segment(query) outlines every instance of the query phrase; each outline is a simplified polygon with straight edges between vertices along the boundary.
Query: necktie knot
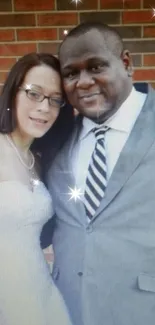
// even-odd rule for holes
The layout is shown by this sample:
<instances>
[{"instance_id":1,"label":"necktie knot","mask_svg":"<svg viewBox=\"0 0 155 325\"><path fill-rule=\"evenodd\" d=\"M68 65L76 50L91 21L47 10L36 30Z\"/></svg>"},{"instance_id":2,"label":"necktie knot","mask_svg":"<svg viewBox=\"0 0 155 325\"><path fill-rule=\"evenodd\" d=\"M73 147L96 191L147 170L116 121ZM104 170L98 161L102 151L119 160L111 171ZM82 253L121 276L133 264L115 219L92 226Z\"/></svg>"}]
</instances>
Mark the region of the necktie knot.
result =
<instances>
[{"instance_id":1,"label":"necktie knot","mask_svg":"<svg viewBox=\"0 0 155 325\"><path fill-rule=\"evenodd\" d=\"M101 128L94 128L93 131L97 140L97 141L102 140L104 140L105 134L109 129L109 127L107 126L105 126Z\"/></svg>"}]
</instances>

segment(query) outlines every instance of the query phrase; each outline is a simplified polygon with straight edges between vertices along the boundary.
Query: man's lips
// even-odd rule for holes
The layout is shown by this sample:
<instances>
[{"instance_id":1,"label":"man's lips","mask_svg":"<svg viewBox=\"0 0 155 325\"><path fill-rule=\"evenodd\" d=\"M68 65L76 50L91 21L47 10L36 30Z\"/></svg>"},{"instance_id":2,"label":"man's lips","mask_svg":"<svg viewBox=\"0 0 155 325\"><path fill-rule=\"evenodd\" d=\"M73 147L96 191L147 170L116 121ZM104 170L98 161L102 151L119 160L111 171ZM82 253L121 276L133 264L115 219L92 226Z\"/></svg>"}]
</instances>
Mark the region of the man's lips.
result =
<instances>
[{"instance_id":1,"label":"man's lips","mask_svg":"<svg viewBox=\"0 0 155 325\"><path fill-rule=\"evenodd\" d=\"M89 94L83 94L78 97L80 102L81 100L83 103L87 103L89 104L95 101L98 101L99 97L101 94L102 93L93 93Z\"/></svg>"},{"instance_id":2,"label":"man's lips","mask_svg":"<svg viewBox=\"0 0 155 325\"><path fill-rule=\"evenodd\" d=\"M95 93L83 94L79 96L80 99L85 98L89 98L100 95L102 93L97 92Z\"/></svg>"}]
</instances>

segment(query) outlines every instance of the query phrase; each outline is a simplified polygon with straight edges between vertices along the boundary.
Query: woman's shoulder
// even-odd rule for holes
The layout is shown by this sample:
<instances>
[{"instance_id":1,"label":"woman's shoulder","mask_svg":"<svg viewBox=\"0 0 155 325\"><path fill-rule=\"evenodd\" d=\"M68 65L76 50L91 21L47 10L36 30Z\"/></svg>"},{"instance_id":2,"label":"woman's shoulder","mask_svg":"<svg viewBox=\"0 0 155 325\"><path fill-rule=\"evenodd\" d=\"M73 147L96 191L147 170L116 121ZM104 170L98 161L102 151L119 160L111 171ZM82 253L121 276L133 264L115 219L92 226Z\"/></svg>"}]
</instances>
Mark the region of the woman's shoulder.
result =
<instances>
[{"instance_id":1,"label":"woman's shoulder","mask_svg":"<svg viewBox=\"0 0 155 325\"><path fill-rule=\"evenodd\" d=\"M6 134L4 134L0 133L0 157L2 157L3 159L5 152L6 152L8 147L7 143L7 139Z\"/></svg>"},{"instance_id":2,"label":"woman's shoulder","mask_svg":"<svg viewBox=\"0 0 155 325\"><path fill-rule=\"evenodd\" d=\"M5 142L6 140L6 134L4 134L0 132L0 141Z\"/></svg>"},{"instance_id":3,"label":"woman's shoulder","mask_svg":"<svg viewBox=\"0 0 155 325\"><path fill-rule=\"evenodd\" d=\"M9 147L7 139L5 134L0 133L0 182L8 178L10 166L11 160L11 156L10 147Z\"/></svg>"}]
</instances>

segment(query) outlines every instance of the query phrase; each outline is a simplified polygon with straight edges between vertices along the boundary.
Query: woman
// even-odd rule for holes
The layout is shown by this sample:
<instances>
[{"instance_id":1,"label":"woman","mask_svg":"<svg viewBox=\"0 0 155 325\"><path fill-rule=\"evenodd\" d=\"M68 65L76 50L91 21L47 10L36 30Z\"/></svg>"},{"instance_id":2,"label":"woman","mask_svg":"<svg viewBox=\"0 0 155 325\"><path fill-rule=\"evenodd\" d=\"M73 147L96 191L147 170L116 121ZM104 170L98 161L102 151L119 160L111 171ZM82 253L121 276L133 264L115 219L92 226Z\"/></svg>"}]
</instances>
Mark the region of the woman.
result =
<instances>
[{"instance_id":1,"label":"woman","mask_svg":"<svg viewBox=\"0 0 155 325\"><path fill-rule=\"evenodd\" d=\"M38 54L32 53L23 57L14 65L9 74L3 88L0 100L0 264L0 325L71 325L62 297L53 283L41 249L39 239L42 226L52 216L52 204L50 196L40 179L40 175L35 151L46 153L49 143L56 153L71 131L73 124L73 112L70 106L65 105L61 84L59 61L50 54Z\"/></svg>"}]
</instances>

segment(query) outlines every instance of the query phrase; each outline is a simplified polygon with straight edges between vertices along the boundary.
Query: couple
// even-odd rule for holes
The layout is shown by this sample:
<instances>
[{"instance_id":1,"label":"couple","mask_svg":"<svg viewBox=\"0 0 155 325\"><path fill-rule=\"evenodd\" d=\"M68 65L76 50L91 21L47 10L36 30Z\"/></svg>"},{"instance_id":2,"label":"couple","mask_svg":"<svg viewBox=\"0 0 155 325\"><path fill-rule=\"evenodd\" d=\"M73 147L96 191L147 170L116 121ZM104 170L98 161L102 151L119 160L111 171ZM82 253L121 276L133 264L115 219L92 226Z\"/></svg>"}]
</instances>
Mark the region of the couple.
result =
<instances>
[{"instance_id":1,"label":"couple","mask_svg":"<svg viewBox=\"0 0 155 325\"><path fill-rule=\"evenodd\" d=\"M148 88L148 93L136 91L132 83L132 66L130 53L123 46L122 40L114 29L102 24L92 23L84 23L73 29L67 36L61 45L59 55L64 94L61 85L59 61L50 55L42 54L29 55L18 61L10 73L3 89L0 106L1 183L0 194L1 221L0 246L1 269L0 274L0 307L4 325L67 325L71 323L75 325L147 325L153 325L155 317L155 218L154 211L155 175L151 173L155 159L155 94L153 89ZM54 266L51 280L39 244L39 237L42 226L54 213L55 215L44 227L41 237L42 245L47 241L47 232L51 233L49 237L54 249ZM67 192L75 187L84 193L78 200L69 200ZM80 112L74 123L72 109L68 102ZM43 176L48 190L39 179ZM9 264L12 257L13 263Z\"/></svg>"}]
</instances>

